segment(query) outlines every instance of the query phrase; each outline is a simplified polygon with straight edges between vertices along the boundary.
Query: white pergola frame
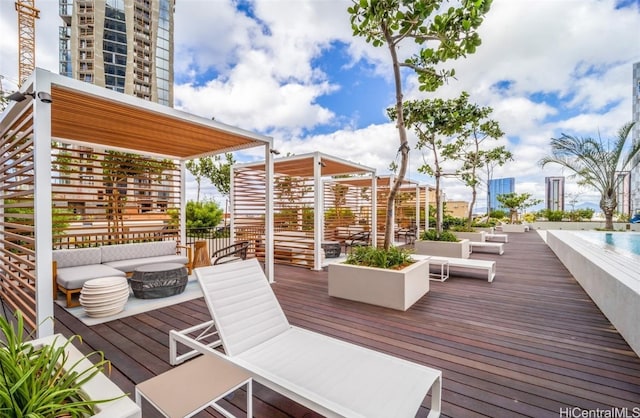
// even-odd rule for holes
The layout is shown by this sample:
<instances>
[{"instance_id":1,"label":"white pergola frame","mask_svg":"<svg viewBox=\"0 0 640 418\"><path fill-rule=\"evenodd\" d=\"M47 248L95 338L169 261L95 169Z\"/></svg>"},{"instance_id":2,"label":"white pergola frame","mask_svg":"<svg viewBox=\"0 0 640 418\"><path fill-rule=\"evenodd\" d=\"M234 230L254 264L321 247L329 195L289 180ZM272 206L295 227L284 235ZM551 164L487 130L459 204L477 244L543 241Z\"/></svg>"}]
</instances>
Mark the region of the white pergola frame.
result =
<instances>
[{"instance_id":1,"label":"white pergola frame","mask_svg":"<svg viewBox=\"0 0 640 418\"><path fill-rule=\"evenodd\" d=\"M324 196L323 187L324 180L331 176L353 174L357 173L369 175L361 179L361 181L370 183L372 194L372 207L375 208L377 204L377 192L376 169L323 153L318 152L282 157L275 160L267 161L267 172L271 171L270 177L273 184L274 172L283 174L307 177L313 179L314 189L314 260L313 270L322 270L321 243L323 239L324 211L318 209L323 207ZM252 163L235 164L232 168L231 181L233 190L234 184L233 170L251 168L257 170L265 169L265 161ZM271 221L267 220L267 228L269 232L267 242L273 242L274 233L273 220L273 210L271 210ZM377 221L376 210L372 210L372 242L376 242L377 238L375 225ZM267 199L268 207L273 208L273 189ZM232 198L231 204L233 208L234 203Z\"/></svg>"},{"instance_id":2,"label":"white pergola frame","mask_svg":"<svg viewBox=\"0 0 640 418\"><path fill-rule=\"evenodd\" d=\"M273 175L272 138L137 98L36 68L32 75L21 86L21 93L35 93L33 100L28 96L24 101L11 103L0 115L0 133L26 113L33 112L34 194L37 198L34 205L35 244L36 320L38 338L53 335L53 321L45 320L54 314L52 278L52 229L51 142L55 141L168 158L180 161L181 183L180 205L184 208L186 204L185 162L195 158L240 150L262 145L265 151L267 208L266 225L273 225L273 213L271 206L273 199ZM265 274L273 282L273 228L266 227ZM181 214L181 240L185 242L185 210ZM38 92L50 95L52 102L48 103L38 98Z\"/></svg>"}]
</instances>

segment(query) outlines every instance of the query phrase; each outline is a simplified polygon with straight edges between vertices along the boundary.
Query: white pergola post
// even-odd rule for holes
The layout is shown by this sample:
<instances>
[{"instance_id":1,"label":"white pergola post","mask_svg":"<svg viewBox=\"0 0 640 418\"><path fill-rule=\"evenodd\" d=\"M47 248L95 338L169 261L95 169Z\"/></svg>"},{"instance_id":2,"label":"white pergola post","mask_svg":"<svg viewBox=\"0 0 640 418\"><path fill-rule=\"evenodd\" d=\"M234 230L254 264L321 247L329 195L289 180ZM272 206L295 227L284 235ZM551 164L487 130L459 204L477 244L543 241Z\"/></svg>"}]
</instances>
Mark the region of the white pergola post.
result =
<instances>
[{"instance_id":1,"label":"white pergola post","mask_svg":"<svg viewBox=\"0 0 640 418\"><path fill-rule=\"evenodd\" d=\"M36 292L35 298L36 306L36 338L46 337L54 334L54 323L52 319L54 315L52 275L52 211L51 158L51 103L45 103L37 97L37 92L43 92L51 94L51 82L46 72L40 72L37 78L32 74L31 78L32 82L31 91L36 92L36 97L32 101L33 110L34 178L34 217L36 262L35 266ZM28 91L29 87L25 88L24 91Z\"/></svg>"},{"instance_id":2,"label":"white pergola post","mask_svg":"<svg viewBox=\"0 0 640 418\"><path fill-rule=\"evenodd\" d=\"M416 202L416 232L416 238L419 237L421 231L420 224L421 219L420 216L420 187L417 183L415 186Z\"/></svg>"},{"instance_id":3,"label":"white pergola post","mask_svg":"<svg viewBox=\"0 0 640 418\"><path fill-rule=\"evenodd\" d=\"M322 270L322 257L321 253L323 250L321 246L323 238L324 212L322 180L321 182L322 172L322 162L319 153L315 152L313 158L314 200L314 270Z\"/></svg>"},{"instance_id":4,"label":"white pergola post","mask_svg":"<svg viewBox=\"0 0 640 418\"><path fill-rule=\"evenodd\" d=\"M274 166L272 148L273 139L269 143L265 145L265 160L266 162L265 173L266 180L265 189L266 194L265 209L265 273L270 283L274 283L274 227L273 198Z\"/></svg>"},{"instance_id":5,"label":"white pergola post","mask_svg":"<svg viewBox=\"0 0 640 418\"><path fill-rule=\"evenodd\" d=\"M377 176L375 171L371 172L372 180L372 184L371 188L372 192L371 203L372 208L371 213L372 230L371 232L372 246L377 246L377 180Z\"/></svg>"},{"instance_id":6,"label":"white pergola post","mask_svg":"<svg viewBox=\"0 0 640 418\"><path fill-rule=\"evenodd\" d=\"M182 245L186 245L186 206L187 202L186 197L186 161L181 159L180 164L180 209L180 237Z\"/></svg>"}]
</instances>

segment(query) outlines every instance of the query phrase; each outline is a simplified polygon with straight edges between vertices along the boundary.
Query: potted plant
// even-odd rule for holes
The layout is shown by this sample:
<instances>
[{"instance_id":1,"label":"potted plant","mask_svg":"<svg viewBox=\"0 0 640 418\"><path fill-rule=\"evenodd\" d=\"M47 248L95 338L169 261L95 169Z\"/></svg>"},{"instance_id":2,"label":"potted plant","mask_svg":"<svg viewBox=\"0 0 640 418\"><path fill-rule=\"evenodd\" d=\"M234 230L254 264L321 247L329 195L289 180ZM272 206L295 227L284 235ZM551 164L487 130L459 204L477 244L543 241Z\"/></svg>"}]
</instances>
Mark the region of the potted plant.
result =
<instances>
[{"instance_id":1,"label":"potted plant","mask_svg":"<svg viewBox=\"0 0 640 418\"><path fill-rule=\"evenodd\" d=\"M420 239L416 240L414 246L416 254L436 256L462 258L469 258L470 252L470 239L458 239L455 234L449 231L443 231L438 235L435 230L425 230L420 235Z\"/></svg>"},{"instance_id":2,"label":"potted plant","mask_svg":"<svg viewBox=\"0 0 640 418\"><path fill-rule=\"evenodd\" d=\"M461 226L453 226L450 231L459 239L467 239L473 242L485 242L486 238L485 236L486 232L481 230L477 230L473 227Z\"/></svg>"},{"instance_id":3,"label":"potted plant","mask_svg":"<svg viewBox=\"0 0 640 418\"><path fill-rule=\"evenodd\" d=\"M68 340L60 334L28 342L23 339L25 332L22 314L17 310L14 320L8 320L0 315L0 417L81 417L92 416L101 411L103 416L116 417L140 417L140 410L130 399L102 374L102 370L110 365L101 352L93 352L84 357L71 343L78 335ZM98 357L98 361L94 364L87 359L91 357Z\"/></svg>"},{"instance_id":4,"label":"potted plant","mask_svg":"<svg viewBox=\"0 0 640 418\"><path fill-rule=\"evenodd\" d=\"M329 264L328 285L329 295L342 298L405 311L429 291L429 269L428 260L414 261L409 250L392 247L388 250L374 247L355 247L343 263Z\"/></svg>"}]
</instances>

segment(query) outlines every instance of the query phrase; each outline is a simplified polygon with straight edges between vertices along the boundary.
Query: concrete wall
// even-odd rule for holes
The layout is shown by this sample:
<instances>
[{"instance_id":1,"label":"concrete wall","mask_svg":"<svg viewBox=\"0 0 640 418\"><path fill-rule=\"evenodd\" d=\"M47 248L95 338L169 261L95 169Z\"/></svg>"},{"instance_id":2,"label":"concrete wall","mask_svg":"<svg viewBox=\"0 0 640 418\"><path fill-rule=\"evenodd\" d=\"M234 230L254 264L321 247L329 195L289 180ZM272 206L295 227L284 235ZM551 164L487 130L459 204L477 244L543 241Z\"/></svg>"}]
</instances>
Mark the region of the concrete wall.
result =
<instances>
[{"instance_id":1,"label":"concrete wall","mask_svg":"<svg viewBox=\"0 0 640 418\"><path fill-rule=\"evenodd\" d=\"M527 223L532 229L551 230L585 230L604 229L605 223L604 221L565 222L535 221L537 222ZM640 232L640 224L632 224L624 222L614 222L614 230L621 231L629 230L631 231Z\"/></svg>"},{"instance_id":2,"label":"concrete wall","mask_svg":"<svg viewBox=\"0 0 640 418\"><path fill-rule=\"evenodd\" d=\"M640 264L629 258L603 249L579 238L569 231L547 231L547 243L557 256L602 312L611 322L635 352L640 356L640 300L640 280L637 273L640 269Z\"/></svg>"}]
</instances>

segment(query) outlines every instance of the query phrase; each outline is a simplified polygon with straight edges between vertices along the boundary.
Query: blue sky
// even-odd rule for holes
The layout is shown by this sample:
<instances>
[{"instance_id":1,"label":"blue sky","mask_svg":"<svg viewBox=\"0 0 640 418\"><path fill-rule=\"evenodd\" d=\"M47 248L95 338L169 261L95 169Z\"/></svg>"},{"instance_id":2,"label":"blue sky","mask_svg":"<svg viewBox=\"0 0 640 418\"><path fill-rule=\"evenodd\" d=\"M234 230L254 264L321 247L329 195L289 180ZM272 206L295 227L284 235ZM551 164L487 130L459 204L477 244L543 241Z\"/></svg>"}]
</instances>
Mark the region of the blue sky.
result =
<instances>
[{"instance_id":1,"label":"blue sky","mask_svg":"<svg viewBox=\"0 0 640 418\"><path fill-rule=\"evenodd\" d=\"M272 136L280 152L299 154L320 151L373 167L385 175L399 145L397 133L384 112L394 99L387 48L374 48L359 38L353 38L346 10L351 0L177 0L175 20L175 87L176 107L206 117ZM456 69L457 78L428 97L452 98L468 90L474 103L494 108L493 115L507 135L494 145L505 145L516 155L513 164L496 170L495 177L516 177L516 191L544 198L544 176L565 174L556 167L538 168L537 161L548 152L549 139L564 132L581 136L614 136L618 128L631 119L632 63L640 61L640 0L495 0L480 31L483 42L477 53L449 65ZM13 0L0 0L0 71L5 89L15 88L11 81L17 78L17 22ZM55 0L35 0L42 16L37 22L37 65L57 73L57 32L60 21ZM428 184L434 181L416 171L426 156L412 146L409 178ZM471 191L450 178L444 184L448 199L469 200ZM582 201L597 201L597 195L568 181L568 193L580 193ZM405 97L421 98L413 76L405 77ZM255 159L261 155L242 154L237 159ZM204 193L216 197L214 189L205 186Z\"/></svg>"}]
</instances>

